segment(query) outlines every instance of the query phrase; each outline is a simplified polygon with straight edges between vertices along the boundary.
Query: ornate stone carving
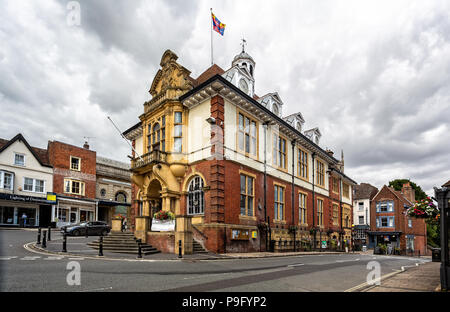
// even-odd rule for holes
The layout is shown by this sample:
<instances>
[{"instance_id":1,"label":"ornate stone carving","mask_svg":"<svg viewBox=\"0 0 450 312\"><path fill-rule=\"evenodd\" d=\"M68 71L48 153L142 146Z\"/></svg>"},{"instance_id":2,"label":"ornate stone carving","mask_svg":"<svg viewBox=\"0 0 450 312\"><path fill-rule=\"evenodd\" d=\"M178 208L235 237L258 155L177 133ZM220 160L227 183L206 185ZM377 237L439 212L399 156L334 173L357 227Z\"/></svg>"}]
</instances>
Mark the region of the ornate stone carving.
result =
<instances>
[{"instance_id":1,"label":"ornate stone carving","mask_svg":"<svg viewBox=\"0 0 450 312\"><path fill-rule=\"evenodd\" d=\"M157 73L153 81L149 91L153 98L149 103L154 105L153 100L165 99L167 96L172 99L193 88L193 85L189 78L190 71L185 68L176 62L178 57L170 50L166 50L162 57L160 64L162 68ZM167 92L171 90L173 92Z\"/></svg>"}]
</instances>

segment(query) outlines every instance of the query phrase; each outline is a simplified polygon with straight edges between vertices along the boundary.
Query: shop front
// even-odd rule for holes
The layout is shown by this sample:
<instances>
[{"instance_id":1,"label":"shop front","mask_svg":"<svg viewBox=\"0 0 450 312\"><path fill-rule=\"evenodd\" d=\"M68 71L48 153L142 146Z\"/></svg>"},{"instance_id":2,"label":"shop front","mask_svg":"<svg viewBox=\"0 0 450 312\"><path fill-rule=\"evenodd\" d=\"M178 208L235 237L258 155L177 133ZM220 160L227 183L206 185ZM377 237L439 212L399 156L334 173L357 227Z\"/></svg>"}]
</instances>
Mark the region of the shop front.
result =
<instances>
[{"instance_id":1,"label":"shop front","mask_svg":"<svg viewBox=\"0 0 450 312\"><path fill-rule=\"evenodd\" d=\"M58 195L57 204L54 210L53 215L53 219L57 227L60 227L72 224L89 221L97 221L97 206L96 201L93 200L77 199L59 196Z\"/></svg>"},{"instance_id":2,"label":"shop front","mask_svg":"<svg viewBox=\"0 0 450 312\"><path fill-rule=\"evenodd\" d=\"M6 194L0 193L0 226L8 226L17 227L21 226L26 227L46 227L50 225L50 216L52 209L52 202L40 197L18 195L12 194Z\"/></svg>"},{"instance_id":3,"label":"shop front","mask_svg":"<svg viewBox=\"0 0 450 312\"><path fill-rule=\"evenodd\" d=\"M382 232L370 231L368 232L369 236L369 248L375 248L376 246L383 245L389 246L392 248L400 248L400 239L402 232L390 231Z\"/></svg>"}]
</instances>

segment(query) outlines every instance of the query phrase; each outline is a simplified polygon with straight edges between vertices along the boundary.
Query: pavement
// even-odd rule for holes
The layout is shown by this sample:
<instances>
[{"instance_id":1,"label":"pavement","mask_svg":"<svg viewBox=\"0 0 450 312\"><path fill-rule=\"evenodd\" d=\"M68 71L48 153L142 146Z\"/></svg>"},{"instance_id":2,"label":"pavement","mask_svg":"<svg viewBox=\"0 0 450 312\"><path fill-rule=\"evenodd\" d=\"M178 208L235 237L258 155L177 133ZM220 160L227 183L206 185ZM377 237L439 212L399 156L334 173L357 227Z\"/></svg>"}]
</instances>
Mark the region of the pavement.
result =
<instances>
[{"instance_id":1,"label":"pavement","mask_svg":"<svg viewBox=\"0 0 450 312\"><path fill-rule=\"evenodd\" d=\"M24 247L29 250L40 253L56 255L89 258L99 258L113 260L124 260L137 259L137 254L128 254L111 252L103 250L103 257L98 256L98 250L89 247L87 243L97 240L98 236L83 237L85 236L75 237L67 236L66 248L67 252L62 252L62 235L56 231L51 234L52 240L46 242L46 248L42 248L42 244L37 244L36 241L25 244ZM309 252L284 252L280 253L264 252L242 253L234 253L218 254L209 252L207 253L200 253L188 255L184 255L180 259L177 254L161 253L142 255L142 260L202 260L249 259L275 257L284 257L306 255L334 255L345 254L344 252L322 251L313 251ZM354 254L363 254L356 251Z\"/></svg>"},{"instance_id":2,"label":"pavement","mask_svg":"<svg viewBox=\"0 0 450 312\"><path fill-rule=\"evenodd\" d=\"M393 276L381 281L380 285L374 285L361 291L364 292L431 292L440 291L440 262L428 262L417 266L409 268L394 275Z\"/></svg>"}]
</instances>

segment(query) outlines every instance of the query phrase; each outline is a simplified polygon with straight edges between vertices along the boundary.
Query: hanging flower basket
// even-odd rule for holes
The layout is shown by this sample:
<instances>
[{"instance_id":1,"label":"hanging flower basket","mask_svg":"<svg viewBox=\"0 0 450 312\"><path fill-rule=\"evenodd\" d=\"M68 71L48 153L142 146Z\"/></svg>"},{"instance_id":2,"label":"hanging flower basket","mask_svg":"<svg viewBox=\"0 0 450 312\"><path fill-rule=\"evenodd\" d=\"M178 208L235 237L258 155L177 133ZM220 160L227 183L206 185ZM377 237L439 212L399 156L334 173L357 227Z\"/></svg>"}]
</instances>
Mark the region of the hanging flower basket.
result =
<instances>
[{"instance_id":1,"label":"hanging flower basket","mask_svg":"<svg viewBox=\"0 0 450 312\"><path fill-rule=\"evenodd\" d=\"M439 211L434 203L430 197L427 197L427 198L416 202L414 205L407 210L407 215L411 217L422 218L435 218L439 215Z\"/></svg>"}]
</instances>

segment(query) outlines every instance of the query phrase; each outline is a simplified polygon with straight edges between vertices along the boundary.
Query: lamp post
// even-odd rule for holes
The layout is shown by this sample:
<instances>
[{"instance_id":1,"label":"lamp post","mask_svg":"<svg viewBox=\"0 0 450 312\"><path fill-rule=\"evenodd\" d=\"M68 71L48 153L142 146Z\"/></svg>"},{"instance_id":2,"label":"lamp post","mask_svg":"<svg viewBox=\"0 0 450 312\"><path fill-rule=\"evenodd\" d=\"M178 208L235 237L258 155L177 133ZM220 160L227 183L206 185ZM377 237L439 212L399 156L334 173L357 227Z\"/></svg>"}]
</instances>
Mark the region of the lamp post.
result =
<instances>
[{"instance_id":1,"label":"lamp post","mask_svg":"<svg viewBox=\"0 0 450 312\"><path fill-rule=\"evenodd\" d=\"M354 224L352 224L351 236L352 252L354 253L355 248L354 247L354 243L355 231Z\"/></svg>"},{"instance_id":2,"label":"lamp post","mask_svg":"<svg viewBox=\"0 0 450 312\"><path fill-rule=\"evenodd\" d=\"M440 269L441 289L444 290L450 290L450 254L449 247L450 239L449 235L450 215L450 187L444 187L441 189L435 188L435 198L437 199L441 217L441 232L441 265Z\"/></svg>"}]
</instances>

